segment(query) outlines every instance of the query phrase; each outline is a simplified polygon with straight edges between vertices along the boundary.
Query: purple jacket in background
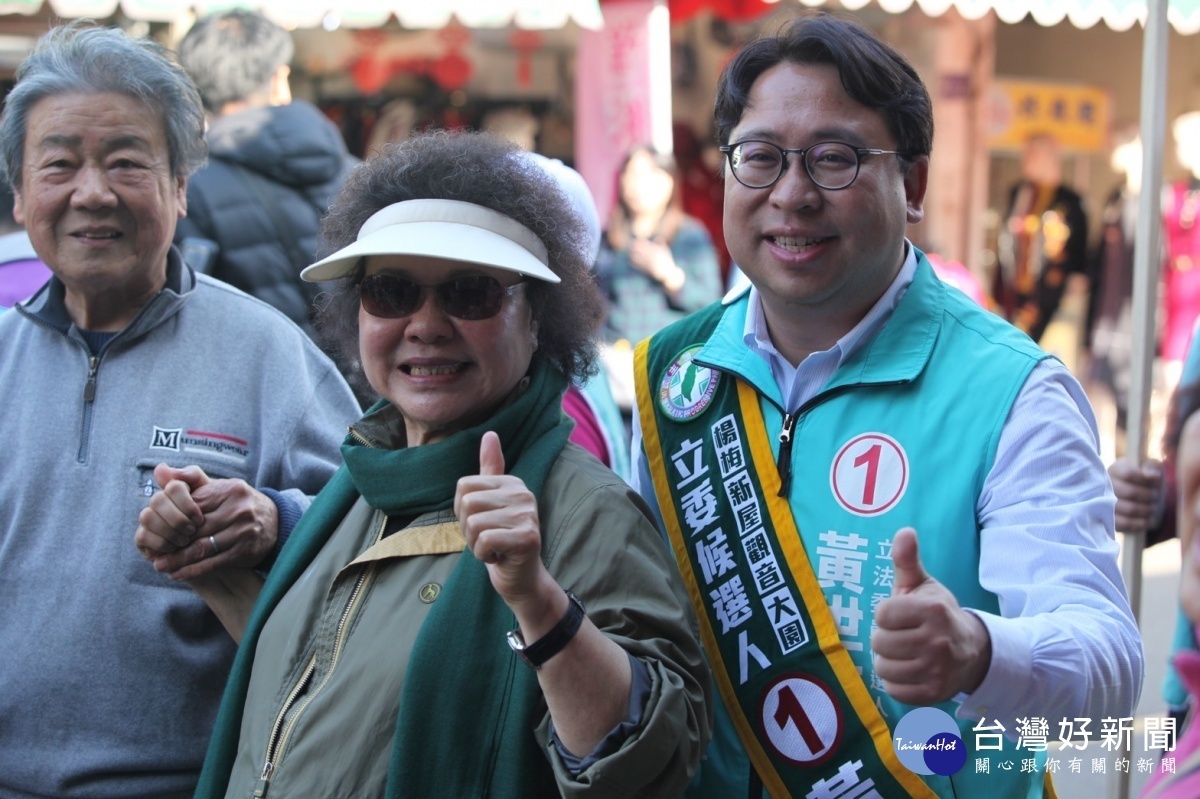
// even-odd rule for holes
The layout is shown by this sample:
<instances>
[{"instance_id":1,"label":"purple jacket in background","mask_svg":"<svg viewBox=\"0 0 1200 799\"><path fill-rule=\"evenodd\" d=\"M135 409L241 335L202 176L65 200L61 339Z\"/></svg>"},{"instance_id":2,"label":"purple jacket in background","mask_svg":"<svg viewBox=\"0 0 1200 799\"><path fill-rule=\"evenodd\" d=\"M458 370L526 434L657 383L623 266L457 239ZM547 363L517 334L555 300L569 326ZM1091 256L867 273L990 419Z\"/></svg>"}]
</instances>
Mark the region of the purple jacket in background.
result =
<instances>
[{"instance_id":1,"label":"purple jacket in background","mask_svg":"<svg viewBox=\"0 0 1200 799\"><path fill-rule=\"evenodd\" d=\"M38 257L24 231L0 236L0 308L10 307L16 303L27 299L49 280L51 272Z\"/></svg>"}]
</instances>

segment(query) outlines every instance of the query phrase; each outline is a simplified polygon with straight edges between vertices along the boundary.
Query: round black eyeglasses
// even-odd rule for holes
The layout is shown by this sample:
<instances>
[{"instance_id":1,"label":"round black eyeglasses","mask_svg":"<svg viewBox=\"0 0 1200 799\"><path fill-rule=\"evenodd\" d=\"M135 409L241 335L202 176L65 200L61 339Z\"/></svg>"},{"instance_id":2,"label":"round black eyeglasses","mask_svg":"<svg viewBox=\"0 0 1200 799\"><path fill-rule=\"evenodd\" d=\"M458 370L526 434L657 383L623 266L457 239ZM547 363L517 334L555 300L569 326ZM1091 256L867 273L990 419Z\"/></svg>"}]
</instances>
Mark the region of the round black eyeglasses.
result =
<instances>
[{"instance_id":1,"label":"round black eyeglasses","mask_svg":"<svg viewBox=\"0 0 1200 799\"><path fill-rule=\"evenodd\" d=\"M818 187L828 190L839 190L850 186L858 177L862 156L891 154L905 156L903 152L864 148L856 148L843 142L820 142L806 148L786 149L769 142L748 140L718 147L719 151L725 154L734 177L743 185L750 188L767 188L776 183L788 166L787 156L794 153L799 156L809 176Z\"/></svg>"}]
</instances>

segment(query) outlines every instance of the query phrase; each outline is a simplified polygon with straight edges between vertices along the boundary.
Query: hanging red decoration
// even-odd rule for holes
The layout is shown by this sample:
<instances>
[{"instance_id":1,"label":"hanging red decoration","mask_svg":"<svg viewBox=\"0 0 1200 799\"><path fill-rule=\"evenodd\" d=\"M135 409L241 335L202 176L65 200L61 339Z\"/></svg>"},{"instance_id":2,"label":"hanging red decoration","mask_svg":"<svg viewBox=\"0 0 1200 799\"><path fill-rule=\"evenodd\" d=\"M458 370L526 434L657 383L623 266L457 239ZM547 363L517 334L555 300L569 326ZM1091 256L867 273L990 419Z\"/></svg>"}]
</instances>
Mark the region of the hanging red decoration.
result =
<instances>
[{"instance_id":1,"label":"hanging red decoration","mask_svg":"<svg viewBox=\"0 0 1200 799\"><path fill-rule=\"evenodd\" d=\"M451 52L443 55L434 61L430 70L430 74L434 81L442 88L449 91L461 88L466 85L470 78L473 70L472 62L458 53Z\"/></svg>"},{"instance_id":2,"label":"hanging red decoration","mask_svg":"<svg viewBox=\"0 0 1200 799\"><path fill-rule=\"evenodd\" d=\"M382 48L387 42L386 32L371 30L356 31L354 35L361 53L350 62L348 69L357 88L364 94L378 93L394 75L409 73L427 76L446 92L463 88L469 81L473 72L473 62L462 53L463 48L471 42L472 34L460 24L453 22L437 33L437 37L446 47L445 53L437 57L400 58L382 59L372 53Z\"/></svg>"},{"instance_id":3,"label":"hanging red decoration","mask_svg":"<svg viewBox=\"0 0 1200 799\"><path fill-rule=\"evenodd\" d=\"M391 71L387 63L370 55L362 55L355 60L350 69L351 76L357 88L364 94L370 95L379 92L388 81Z\"/></svg>"},{"instance_id":4,"label":"hanging red decoration","mask_svg":"<svg viewBox=\"0 0 1200 799\"><path fill-rule=\"evenodd\" d=\"M446 52L428 65L426 72L443 90L450 91L461 88L467 84L473 71L473 62L462 54L462 50L471 42L472 32L453 19L451 23L437 33L437 38L446 46Z\"/></svg>"},{"instance_id":5,"label":"hanging red decoration","mask_svg":"<svg viewBox=\"0 0 1200 799\"><path fill-rule=\"evenodd\" d=\"M543 45L543 38L541 34L533 30L515 29L509 37L509 44L517 53L518 58L516 79L519 86L528 88L532 83L532 54Z\"/></svg>"}]
</instances>

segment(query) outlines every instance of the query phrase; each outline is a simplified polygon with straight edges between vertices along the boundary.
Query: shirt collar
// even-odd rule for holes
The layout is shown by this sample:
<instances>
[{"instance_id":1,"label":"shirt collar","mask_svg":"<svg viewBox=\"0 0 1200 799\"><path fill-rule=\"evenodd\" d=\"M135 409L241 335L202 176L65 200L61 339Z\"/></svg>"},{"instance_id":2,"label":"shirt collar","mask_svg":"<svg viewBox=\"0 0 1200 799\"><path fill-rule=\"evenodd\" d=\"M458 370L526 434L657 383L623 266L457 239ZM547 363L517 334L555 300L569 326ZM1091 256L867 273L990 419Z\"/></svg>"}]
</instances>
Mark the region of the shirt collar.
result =
<instances>
[{"instance_id":1,"label":"shirt collar","mask_svg":"<svg viewBox=\"0 0 1200 799\"><path fill-rule=\"evenodd\" d=\"M73 324L65 305L65 287L57 277L52 278L22 306L27 313L56 328L63 332L67 332ZM168 292L172 297L171 308L175 307L174 301L187 294L193 289L196 283L196 277L192 269L185 264L178 249L172 244L167 254L166 280L163 288L147 305L153 304L159 306L155 313L163 313L162 303L156 303L158 296ZM143 309L130 325L147 316L146 309Z\"/></svg>"},{"instance_id":2,"label":"shirt collar","mask_svg":"<svg viewBox=\"0 0 1200 799\"><path fill-rule=\"evenodd\" d=\"M837 353L839 367L844 363L887 322L912 282L917 266L916 249L905 239L905 259L896 277L885 292L861 320L826 352ZM770 339L759 292L753 285L750 290L743 340L749 349L757 354L769 363L774 359L784 359Z\"/></svg>"}]
</instances>

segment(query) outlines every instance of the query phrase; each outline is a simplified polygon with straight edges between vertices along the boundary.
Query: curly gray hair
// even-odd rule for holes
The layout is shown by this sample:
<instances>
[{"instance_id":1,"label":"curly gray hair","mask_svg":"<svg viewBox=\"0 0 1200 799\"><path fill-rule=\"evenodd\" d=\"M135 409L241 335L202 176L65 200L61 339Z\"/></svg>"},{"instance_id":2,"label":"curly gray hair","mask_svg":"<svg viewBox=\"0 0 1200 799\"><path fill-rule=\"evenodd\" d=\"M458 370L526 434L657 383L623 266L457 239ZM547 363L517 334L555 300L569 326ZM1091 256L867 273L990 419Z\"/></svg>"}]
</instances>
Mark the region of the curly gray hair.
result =
<instances>
[{"instance_id":1,"label":"curly gray hair","mask_svg":"<svg viewBox=\"0 0 1200 799\"><path fill-rule=\"evenodd\" d=\"M327 255L355 241L364 222L377 211L391 204L414 199L446 199L478 204L508 216L533 231L546 246L550 267L562 280L557 284L536 280L528 281L525 292L538 328L538 350L535 357L546 358L569 378L581 379L596 372L595 335L602 317L602 301L585 257L589 239L587 228L553 178L512 144L493 134L435 131L387 145L353 171L323 221L321 256ZM354 275L326 284L327 292L319 306L317 324L332 350L350 364L358 363L358 300L356 287L363 277L365 263L360 263Z\"/></svg>"}]
</instances>

